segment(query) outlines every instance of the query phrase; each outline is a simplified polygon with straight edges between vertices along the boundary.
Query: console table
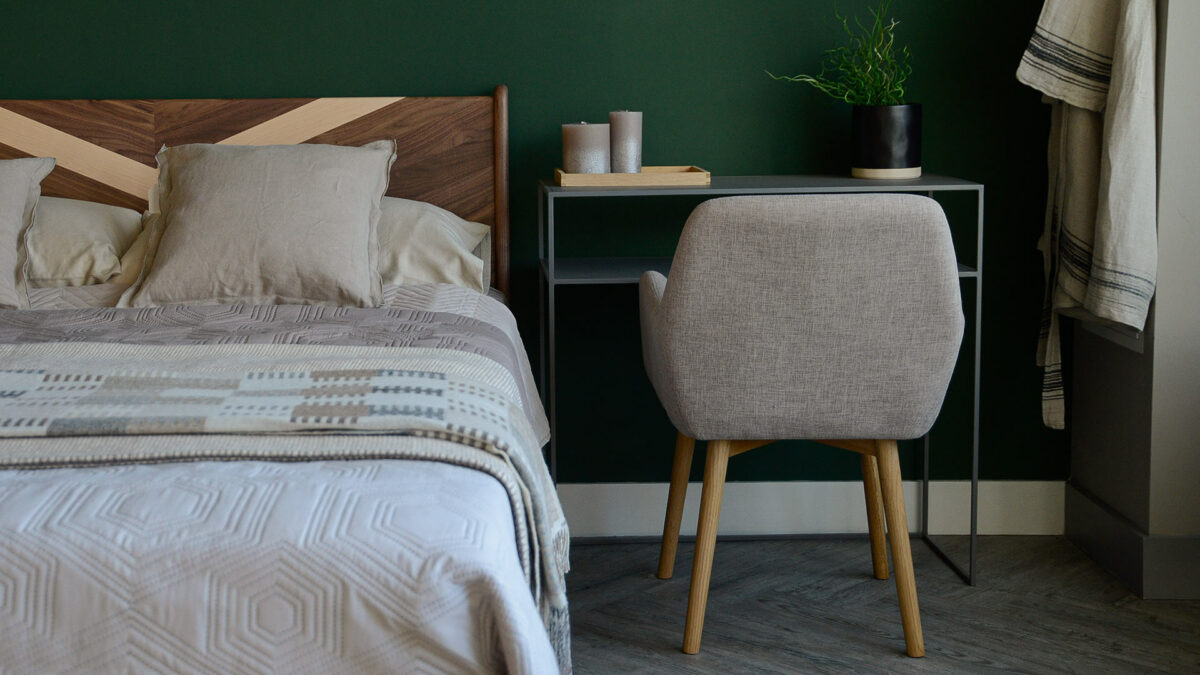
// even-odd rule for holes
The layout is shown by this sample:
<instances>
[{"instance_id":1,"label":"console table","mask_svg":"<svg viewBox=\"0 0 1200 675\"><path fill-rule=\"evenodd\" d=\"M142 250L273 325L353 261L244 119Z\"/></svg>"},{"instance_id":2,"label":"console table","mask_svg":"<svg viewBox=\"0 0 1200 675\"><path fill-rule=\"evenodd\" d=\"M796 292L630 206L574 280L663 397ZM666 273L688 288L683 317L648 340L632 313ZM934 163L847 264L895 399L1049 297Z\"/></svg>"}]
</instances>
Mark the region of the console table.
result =
<instances>
[{"instance_id":1,"label":"console table","mask_svg":"<svg viewBox=\"0 0 1200 675\"><path fill-rule=\"evenodd\" d=\"M557 480L556 323L556 288L561 285L584 284L636 284L644 271L653 270L668 274L671 257L620 257L558 258L555 251L555 204L561 199L618 199L627 197L688 196L712 197L742 195L857 193L919 193L929 196L944 192L974 192L977 206L974 259L965 264L960 253L959 279L975 279L973 390L969 562L966 570L957 564L931 539L928 531L930 467L930 440L924 437L921 536L932 549L969 584L975 584L978 492L980 372L984 185L947 176L925 175L919 178L903 180L876 180L834 176L713 176L710 185L667 187L562 187L543 181L538 184L539 296L539 385L547 407L551 428L549 463L552 476Z\"/></svg>"}]
</instances>

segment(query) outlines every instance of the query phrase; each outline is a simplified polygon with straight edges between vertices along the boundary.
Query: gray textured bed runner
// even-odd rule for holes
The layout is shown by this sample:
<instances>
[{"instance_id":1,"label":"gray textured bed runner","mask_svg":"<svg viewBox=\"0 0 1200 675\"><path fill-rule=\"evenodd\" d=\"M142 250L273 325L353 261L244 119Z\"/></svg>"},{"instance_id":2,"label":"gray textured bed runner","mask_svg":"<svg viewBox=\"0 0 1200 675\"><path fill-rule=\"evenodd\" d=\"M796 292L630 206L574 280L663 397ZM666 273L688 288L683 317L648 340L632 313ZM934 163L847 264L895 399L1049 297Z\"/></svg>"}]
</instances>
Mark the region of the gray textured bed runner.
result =
<instances>
[{"instance_id":1,"label":"gray textured bed runner","mask_svg":"<svg viewBox=\"0 0 1200 675\"><path fill-rule=\"evenodd\" d=\"M265 344L401 347L419 347L454 350L482 355L508 368L519 388L524 409L530 410L534 394L521 374L517 347L499 327L460 314L388 307L377 309L282 305L213 305L209 306L173 306L142 309L103 308L37 311L0 310L0 344L21 344L51 342L91 342L158 345ZM539 428L539 443L546 440Z\"/></svg>"}]
</instances>

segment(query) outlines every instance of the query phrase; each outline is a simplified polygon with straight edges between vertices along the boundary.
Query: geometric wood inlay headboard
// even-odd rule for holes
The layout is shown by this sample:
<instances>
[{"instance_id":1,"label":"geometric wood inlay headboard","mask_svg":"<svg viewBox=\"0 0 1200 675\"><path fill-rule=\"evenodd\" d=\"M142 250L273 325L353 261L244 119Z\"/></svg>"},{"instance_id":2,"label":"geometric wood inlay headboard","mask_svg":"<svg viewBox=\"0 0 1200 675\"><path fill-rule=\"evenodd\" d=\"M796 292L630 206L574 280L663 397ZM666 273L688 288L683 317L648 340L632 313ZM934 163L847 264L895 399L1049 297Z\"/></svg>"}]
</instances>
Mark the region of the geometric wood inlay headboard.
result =
<instances>
[{"instance_id":1,"label":"geometric wood inlay headboard","mask_svg":"<svg viewBox=\"0 0 1200 675\"><path fill-rule=\"evenodd\" d=\"M429 202L470 220L493 226L493 286L507 294L509 283L508 159L507 88L501 84L491 96L478 97L88 100L0 100L0 159L40 156L56 157L56 168L42 183L42 194L106 203L144 211L157 174L155 155L160 147L194 143L222 143L244 145L315 143L357 145L388 138L397 142L397 158L392 168L388 195Z\"/></svg>"}]
</instances>

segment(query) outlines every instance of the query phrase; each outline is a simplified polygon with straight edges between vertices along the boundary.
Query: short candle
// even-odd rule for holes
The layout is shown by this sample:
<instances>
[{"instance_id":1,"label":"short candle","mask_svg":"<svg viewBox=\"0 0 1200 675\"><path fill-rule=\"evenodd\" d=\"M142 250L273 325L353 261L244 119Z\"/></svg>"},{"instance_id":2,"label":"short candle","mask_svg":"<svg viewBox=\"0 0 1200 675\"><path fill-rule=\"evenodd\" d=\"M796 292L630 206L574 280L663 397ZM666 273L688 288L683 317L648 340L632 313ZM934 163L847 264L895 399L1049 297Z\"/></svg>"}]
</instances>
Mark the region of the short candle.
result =
<instances>
[{"instance_id":1,"label":"short candle","mask_svg":"<svg viewBox=\"0 0 1200 675\"><path fill-rule=\"evenodd\" d=\"M608 173L610 169L610 124L589 124L583 122L575 124L562 124L563 170L567 173Z\"/></svg>"}]
</instances>

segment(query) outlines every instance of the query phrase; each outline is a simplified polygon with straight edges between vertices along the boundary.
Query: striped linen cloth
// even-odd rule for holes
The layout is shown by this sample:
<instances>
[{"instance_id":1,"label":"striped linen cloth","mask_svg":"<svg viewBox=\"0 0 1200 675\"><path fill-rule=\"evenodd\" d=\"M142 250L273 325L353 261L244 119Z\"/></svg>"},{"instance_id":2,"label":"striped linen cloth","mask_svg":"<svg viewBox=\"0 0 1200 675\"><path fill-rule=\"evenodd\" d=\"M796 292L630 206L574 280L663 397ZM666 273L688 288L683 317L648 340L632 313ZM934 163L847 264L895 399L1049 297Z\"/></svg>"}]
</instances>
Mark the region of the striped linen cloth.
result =
<instances>
[{"instance_id":1,"label":"striped linen cloth","mask_svg":"<svg viewBox=\"0 0 1200 675\"><path fill-rule=\"evenodd\" d=\"M1038 365L1043 367L1043 421L1048 427L1060 429L1066 426L1059 325L1060 315L1141 331L1155 290L1157 263L1156 211L1155 8L1154 0L1047 0L1017 72L1018 80L1042 92L1051 107L1051 128L1048 149L1049 187L1044 231L1037 248L1043 253L1046 288L1038 350Z\"/></svg>"}]
</instances>

